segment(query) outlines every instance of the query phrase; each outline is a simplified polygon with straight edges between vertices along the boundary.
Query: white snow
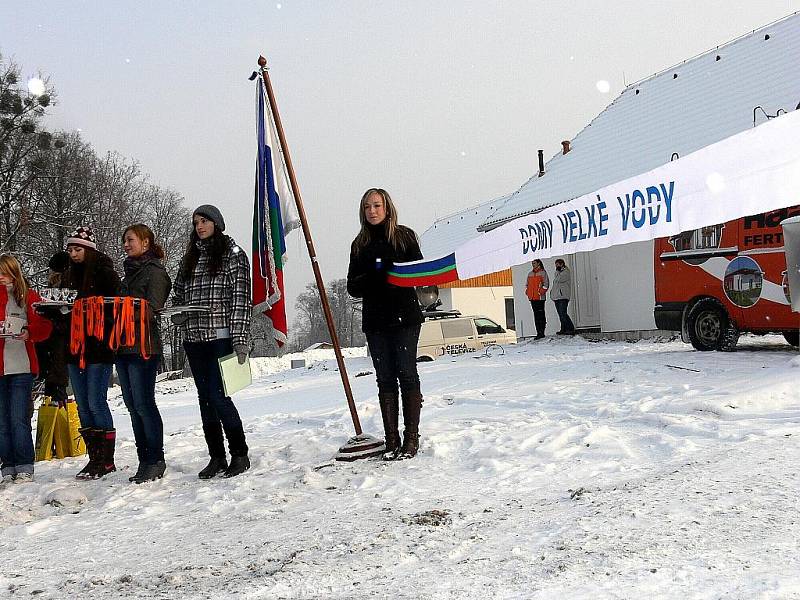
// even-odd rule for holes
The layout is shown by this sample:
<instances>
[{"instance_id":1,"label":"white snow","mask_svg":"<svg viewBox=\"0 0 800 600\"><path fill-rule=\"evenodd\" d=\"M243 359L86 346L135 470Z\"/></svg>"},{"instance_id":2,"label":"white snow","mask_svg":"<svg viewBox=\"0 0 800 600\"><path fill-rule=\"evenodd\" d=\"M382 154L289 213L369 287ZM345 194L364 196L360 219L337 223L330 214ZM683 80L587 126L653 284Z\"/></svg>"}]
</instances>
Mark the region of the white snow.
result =
<instances>
[{"instance_id":1,"label":"white snow","mask_svg":"<svg viewBox=\"0 0 800 600\"><path fill-rule=\"evenodd\" d=\"M290 357L254 360L255 384L236 395L251 447L252 470L236 479L201 481L195 475L207 460L193 384L188 380L165 381L156 386L166 428L167 473L163 481L137 486L126 481L136 464L129 421L116 389L111 402L119 434L116 474L95 482L74 480L85 458L37 463L35 483L0 488L0 596L50 598L762 598L800 598L800 526L798 522L800 479L800 394L798 388L799 355L776 336L746 336L735 353L700 353L679 342L610 343L563 338L505 347L505 354L461 356L420 365L424 396L421 454L412 461L335 463L330 458L353 432L332 351L306 353L307 368L290 370ZM348 351L347 365L365 433L382 434L372 366L362 349Z\"/></svg>"}]
</instances>

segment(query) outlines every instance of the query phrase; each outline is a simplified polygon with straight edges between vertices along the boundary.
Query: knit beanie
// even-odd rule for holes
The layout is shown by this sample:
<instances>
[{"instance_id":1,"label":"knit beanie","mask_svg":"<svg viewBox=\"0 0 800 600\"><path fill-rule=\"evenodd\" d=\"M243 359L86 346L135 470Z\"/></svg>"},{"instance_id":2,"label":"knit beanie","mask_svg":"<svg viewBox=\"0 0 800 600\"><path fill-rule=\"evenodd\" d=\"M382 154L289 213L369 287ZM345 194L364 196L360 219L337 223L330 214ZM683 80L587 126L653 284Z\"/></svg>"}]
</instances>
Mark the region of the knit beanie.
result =
<instances>
[{"instance_id":1,"label":"knit beanie","mask_svg":"<svg viewBox=\"0 0 800 600\"><path fill-rule=\"evenodd\" d=\"M78 245L94 249L97 250L96 239L93 231L90 226L80 226L67 237L66 244L67 246L72 245Z\"/></svg>"},{"instance_id":2,"label":"knit beanie","mask_svg":"<svg viewBox=\"0 0 800 600\"><path fill-rule=\"evenodd\" d=\"M216 227L221 231L225 231L225 222L223 217L218 208L209 204L202 205L195 209L193 216L200 215L213 221Z\"/></svg>"}]
</instances>

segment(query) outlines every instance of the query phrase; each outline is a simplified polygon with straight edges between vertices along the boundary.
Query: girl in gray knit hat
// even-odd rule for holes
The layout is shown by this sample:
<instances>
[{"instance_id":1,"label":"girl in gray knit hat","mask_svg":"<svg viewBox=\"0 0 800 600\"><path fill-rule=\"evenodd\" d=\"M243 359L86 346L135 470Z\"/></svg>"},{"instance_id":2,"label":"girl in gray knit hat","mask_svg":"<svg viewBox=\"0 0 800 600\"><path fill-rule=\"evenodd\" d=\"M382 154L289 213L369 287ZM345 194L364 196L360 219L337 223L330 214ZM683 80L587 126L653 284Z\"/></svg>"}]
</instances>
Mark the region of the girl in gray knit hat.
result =
<instances>
[{"instance_id":1,"label":"girl in gray knit hat","mask_svg":"<svg viewBox=\"0 0 800 600\"><path fill-rule=\"evenodd\" d=\"M182 324L185 350L197 388L203 428L210 458L209 464L198 474L201 479L209 479L221 473L227 478L239 475L250 467L247 444L240 416L231 398L224 395L218 359L235 352L241 364L246 361L250 346L250 326L252 309L250 267L247 255L230 236L223 234L225 223L219 210L211 205L203 205L194 210L192 234L173 287L175 305L196 305L208 307L210 312L190 313ZM231 459L228 464L223 438L227 438Z\"/></svg>"}]
</instances>

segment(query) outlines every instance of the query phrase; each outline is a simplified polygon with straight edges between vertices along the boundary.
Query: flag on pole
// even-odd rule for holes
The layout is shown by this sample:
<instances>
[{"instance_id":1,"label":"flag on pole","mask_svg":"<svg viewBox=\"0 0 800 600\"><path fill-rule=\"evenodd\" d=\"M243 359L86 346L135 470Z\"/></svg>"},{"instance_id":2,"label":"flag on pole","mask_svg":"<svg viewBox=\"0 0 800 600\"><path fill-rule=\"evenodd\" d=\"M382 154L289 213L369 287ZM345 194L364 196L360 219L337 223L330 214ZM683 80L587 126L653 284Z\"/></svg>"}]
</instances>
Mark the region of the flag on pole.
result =
<instances>
[{"instance_id":1,"label":"flag on pole","mask_svg":"<svg viewBox=\"0 0 800 600\"><path fill-rule=\"evenodd\" d=\"M253 216L252 259L253 302L255 311L262 313L271 320L276 342L281 346L287 341L288 327L286 316L283 268L286 261L286 251L285 236L300 225L283 155L263 80L259 76L256 82L256 115L257 155L255 181L255 195Z\"/></svg>"}]
</instances>

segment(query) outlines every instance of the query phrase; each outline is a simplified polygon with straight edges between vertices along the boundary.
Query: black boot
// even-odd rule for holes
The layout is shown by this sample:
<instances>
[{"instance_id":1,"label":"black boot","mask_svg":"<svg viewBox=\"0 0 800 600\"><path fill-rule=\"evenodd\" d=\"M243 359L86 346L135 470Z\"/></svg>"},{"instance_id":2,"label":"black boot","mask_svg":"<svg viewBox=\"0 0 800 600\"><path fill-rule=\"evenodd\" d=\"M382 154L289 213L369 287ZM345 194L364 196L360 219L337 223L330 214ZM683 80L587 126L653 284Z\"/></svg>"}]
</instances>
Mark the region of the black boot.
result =
<instances>
[{"instance_id":1,"label":"black boot","mask_svg":"<svg viewBox=\"0 0 800 600\"><path fill-rule=\"evenodd\" d=\"M81 428L79 431L84 441L89 459L89 462L85 465L83 469L76 474L76 478L81 479L90 479L94 478L93 473L97 470L100 445L99 442L99 435L102 431L91 428Z\"/></svg>"},{"instance_id":2,"label":"black boot","mask_svg":"<svg viewBox=\"0 0 800 600\"><path fill-rule=\"evenodd\" d=\"M133 476L129 477L129 482L134 482L141 478L148 465L140 459L137 470Z\"/></svg>"},{"instance_id":3,"label":"black boot","mask_svg":"<svg viewBox=\"0 0 800 600\"><path fill-rule=\"evenodd\" d=\"M385 444L386 450L382 457L385 460L395 460L399 454L401 443L398 427L399 415L399 395L395 392L381 392L379 395L379 403L381 411L385 435Z\"/></svg>"},{"instance_id":4,"label":"black boot","mask_svg":"<svg viewBox=\"0 0 800 600\"><path fill-rule=\"evenodd\" d=\"M221 473L225 472L228 467L228 463L226 457L216 457L212 456L207 466L199 472L198 477L205 480L210 479Z\"/></svg>"},{"instance_id":5,"label":"black boot","mask_svg":"<svg viewBox=\"0 0 800 600\"><path fill-rule=\"evenodd\" d=\"M96 469L92 473L93 478L101 478L110 473L116 471L116 467L114 463L115 448L116 432L114 428L110 430L100 430L98 433L99 440L98 461Z\"/></svg>"},{"instance_id":6,"label":"black boot","mask_svg":"<svg viewBox=\"0 0 800 600\"><path fill-rule=\"evenodd\" d=\"M135 477L131 479L134 483L139 484L150 481L154 481L163 477L166 467L165 461L160 460L155 463L147 464L143 466L140 465L140 470Z\"/></svg>"},{"instance_id":7,"label":"black boot","mask_svg":"<svg viewBox=\"0 0 800 600\"><path fill-rule=\"evenodd\" d=\"M228 468L224 471L223 476L225 478L230 478L239 475L249 469L251 465L250 464L249 457L245 455L246 456L232 456Z\"/></svg>"},{"instance_id":8,"label":"black boot","mask_svg":"<svg viewBox=\"0 0 800 600\"><path fill-rule=\"evenodd\" d=\"M398 458L403 459L412 458L417 455L419 444L419 436L418 429L420 418L421 407L423 400L420 390L412 390L410 391L403 391L402 397L403 407L404 427L403 444Z\"/></svg>"}]
</instances>

